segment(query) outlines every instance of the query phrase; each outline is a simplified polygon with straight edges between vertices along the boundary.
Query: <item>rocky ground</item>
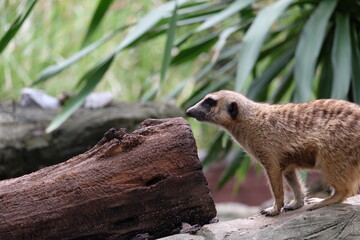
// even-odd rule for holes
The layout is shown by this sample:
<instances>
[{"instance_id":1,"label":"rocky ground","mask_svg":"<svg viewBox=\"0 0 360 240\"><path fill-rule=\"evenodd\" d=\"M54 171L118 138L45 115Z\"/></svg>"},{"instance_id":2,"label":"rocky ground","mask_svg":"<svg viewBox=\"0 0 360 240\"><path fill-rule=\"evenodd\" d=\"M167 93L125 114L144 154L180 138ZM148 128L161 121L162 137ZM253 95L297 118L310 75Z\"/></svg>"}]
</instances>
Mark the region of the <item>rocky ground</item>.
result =
<instances>
[{"instance_id":1,"label":"rocky ground","mask_svg":"<svg viewBox=\"0 0 360 240\"><path fill-rule=\"evenodd\" d=\"M328 239L360 239L360 228L358 227L360 223L360 195L357 196L350 198L343 204L338 204L311 211L307 211L310 205L307 205L300 209L290 212L282 213L278 216L274 217L266 217L256 214L247 218L241 218L229 221L223 221L221 220L217 223L209 224L204 226L198 231L196 235L181 234L167 237L161 240L219 240L264 239ZM222 218L221 214L228 211L222 212L222 208L226 208L231 206L217 206L221 210L218 218ZM234 213L240 211L241 207L234 206ZM254 210L256 209L252 209L248 213Z\"/></svg>"}]
</instances>

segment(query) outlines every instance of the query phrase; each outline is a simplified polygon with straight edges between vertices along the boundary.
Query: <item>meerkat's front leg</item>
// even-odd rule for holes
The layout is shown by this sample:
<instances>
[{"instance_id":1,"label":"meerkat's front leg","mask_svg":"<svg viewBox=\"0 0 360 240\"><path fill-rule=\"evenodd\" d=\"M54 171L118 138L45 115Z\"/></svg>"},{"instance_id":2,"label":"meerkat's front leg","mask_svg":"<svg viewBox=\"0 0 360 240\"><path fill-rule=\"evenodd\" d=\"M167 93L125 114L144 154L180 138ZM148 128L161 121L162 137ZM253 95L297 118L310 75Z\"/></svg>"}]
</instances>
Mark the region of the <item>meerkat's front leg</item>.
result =
<instances>
[{"instance_id":1,"label":"meerkat's front leg","mask_svg":"<svg viewBox=\"0 0 360 240\"><path fill-rule=\"evenodd\" d=\"M267 166L269 167L265 167L265 168L274 198L275 201L273 207L267 208L268 209L263 209L260 213L266 216L274 216L278 215L281 211L281 210L284 205L284 194L282 178L282 174L281 169L275 166Z\"/></svg>"}]
</instances>

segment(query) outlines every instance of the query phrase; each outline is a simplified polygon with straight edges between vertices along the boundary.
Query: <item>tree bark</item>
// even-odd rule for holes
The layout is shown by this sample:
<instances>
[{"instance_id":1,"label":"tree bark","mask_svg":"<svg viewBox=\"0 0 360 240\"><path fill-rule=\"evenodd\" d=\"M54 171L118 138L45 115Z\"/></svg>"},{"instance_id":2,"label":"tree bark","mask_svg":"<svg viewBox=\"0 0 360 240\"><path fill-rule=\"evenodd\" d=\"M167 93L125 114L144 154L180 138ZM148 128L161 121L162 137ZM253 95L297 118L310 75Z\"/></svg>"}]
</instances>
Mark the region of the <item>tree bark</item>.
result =
<instances>
[{"instance_id":1,"label":"tree bark","mask_svg":"<svg viewBox=\"0 0 360 240\"><path fill-rule=\"evenodd\" d=\"M124 129L108 131L100 142L88 151L65 162L18 178L0 181L0 239L129 239L139 236L147 236L152 239L176 233L180 230L182 222L204 225L217 215L198 156L195 142L189 125L182 117L173 119L147 120L142 123L139 129L130 134L126 133Z\"/></svg>"},{"instance_id":2,"label":"tree bark","mask_svg":"<svg viewBox=\"0 0 360 240\"><path fill-rule=\"evenodd\" d=\"M120 102L114 103L110 106L100 109L86 109L82 108L78 110L57 130L49 134L44 133L46 128L57 113L57 110L46 110L34 107L32 108L25 108L17 106L11 107L11 104L5 104L0 102L0 179L4 179L18 176L35 171L45 166L48 166L63 162L70 158L88 150L97 143L102 136L104 132L113 127L118 128L126 128L133 131L138 125L138 124L148 118L161 118L178 117L183 116L184 112L173 104L167 103L130 103Z\"/></svg>"}]
</instances>

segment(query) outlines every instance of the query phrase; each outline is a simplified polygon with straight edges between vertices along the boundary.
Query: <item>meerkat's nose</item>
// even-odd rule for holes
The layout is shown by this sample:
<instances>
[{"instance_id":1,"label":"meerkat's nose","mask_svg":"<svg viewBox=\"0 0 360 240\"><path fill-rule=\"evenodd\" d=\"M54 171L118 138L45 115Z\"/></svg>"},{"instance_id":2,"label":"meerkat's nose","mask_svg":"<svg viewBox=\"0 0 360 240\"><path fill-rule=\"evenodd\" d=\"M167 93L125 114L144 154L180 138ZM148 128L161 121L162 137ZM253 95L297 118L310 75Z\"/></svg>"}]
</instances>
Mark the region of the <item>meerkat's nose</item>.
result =
<instances>
[{"instance_id":1,"label":"meerkat's nose","mask_svg":"<svg viewBox=\"0 0 360 240\"><path fill-rule=\"evenodd\" d=\"M192 108L190 108L186 111L186 115L190 117L193 117L194 115Z\"/></svg>"}]
</instances>

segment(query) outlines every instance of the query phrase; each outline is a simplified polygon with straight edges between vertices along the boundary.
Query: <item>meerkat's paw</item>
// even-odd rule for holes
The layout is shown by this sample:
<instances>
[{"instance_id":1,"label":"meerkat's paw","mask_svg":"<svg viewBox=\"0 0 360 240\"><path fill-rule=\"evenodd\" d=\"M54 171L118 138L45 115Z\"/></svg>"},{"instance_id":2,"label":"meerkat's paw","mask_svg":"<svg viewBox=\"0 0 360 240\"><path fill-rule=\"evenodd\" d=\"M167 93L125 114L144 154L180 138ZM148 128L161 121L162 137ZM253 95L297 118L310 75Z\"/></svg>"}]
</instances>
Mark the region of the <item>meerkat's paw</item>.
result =
<instances>
[{"instance_id":1,"label":"meerkat's paw","mask_svg":"<svg viewBox=\"0 0 360 240\"><path fill-rule=\"evenodd\" d=\"M260 214L261 213L263 215L268 217L269 216L274 216L279 215L280 211L273 207L271 207L261 210Z\"/></svg>"},{"instance_id":2,"label":"meerkat's paw","mask_svg":"<svg viewBox=\"0 0 360 240\"><path fill-rule=\"evenodd\" d=\"M300 208L304 206L304 201L302 200L292 200L290 203L285 205L283 209L285 212L295 210Z\"/></svg>"}]
</instances>

